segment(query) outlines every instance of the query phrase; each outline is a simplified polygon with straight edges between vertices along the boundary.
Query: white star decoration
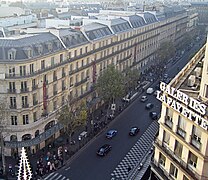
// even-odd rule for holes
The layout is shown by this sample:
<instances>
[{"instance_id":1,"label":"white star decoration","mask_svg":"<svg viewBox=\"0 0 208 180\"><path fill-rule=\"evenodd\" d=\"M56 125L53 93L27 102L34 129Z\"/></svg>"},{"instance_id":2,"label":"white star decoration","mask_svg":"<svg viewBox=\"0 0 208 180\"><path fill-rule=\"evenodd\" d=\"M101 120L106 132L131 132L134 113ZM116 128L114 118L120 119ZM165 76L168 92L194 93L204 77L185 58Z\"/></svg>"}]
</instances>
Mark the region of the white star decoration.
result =
<instances>
[{"instance_id":1,"label":"white star decoration","mask_svg":"<svg viewBox=\"0 0 208 180\"><path fill-rule=\"evenodd\" d=\"M20 180L31 180L32 178L32 174L29 162L26 154L25 149L23 146L21 152L21 157L19 165L19 170L17 179Z\"/></svg>"}]
</instances>

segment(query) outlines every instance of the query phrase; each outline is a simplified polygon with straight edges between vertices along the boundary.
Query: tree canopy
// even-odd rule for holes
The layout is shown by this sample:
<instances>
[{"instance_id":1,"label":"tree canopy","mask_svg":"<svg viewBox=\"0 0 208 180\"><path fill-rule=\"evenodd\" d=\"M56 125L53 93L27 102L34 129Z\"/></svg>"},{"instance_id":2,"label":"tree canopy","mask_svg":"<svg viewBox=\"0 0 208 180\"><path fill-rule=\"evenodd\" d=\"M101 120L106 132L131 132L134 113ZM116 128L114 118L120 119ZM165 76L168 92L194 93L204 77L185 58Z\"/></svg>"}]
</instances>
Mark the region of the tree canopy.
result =
<instances>
[{"instance_id":1,"label":"tree canopy","mask_svg":"<svg viewBox=\"0 0 208 180\"><path fill-rule=\"evenodd\" d=\"M164 41L166 42L162 42L160 45L160 46L157 51L157 56L159 59L159 61L163 61L161 62L168 60L174 56L175 56L176 49L173 42L171 41Z\"/></svg>"},{"instance_id":2,"label":"tree canopy","mask_svg":"<svg viewBox=\"0 0 208 180\"><path fill-rule=\"evenodd\" d=\"M114 65L109 65L106 70L98 77L97 82L95 87L99 95L105 102L109 102L118 98L122 97L125 93L124 76L121 72L116 69L115 69Z\"/></svg>"},{"instance_id":3,"label":"tree canopy","mask_svg":"<svg viewBox=\"0 0 208 180\"><path fill-rule=\"evenodd\" d=\"M78 126L86 126L87 118L87 108L86 103L85 101L81 101L80 106L77 108L73 107L73 106L68 104L63 107L59 113L58 119L59 123L61 123L64 127L71 140L71 136L74 131L75 131Z\"/></svg>"},{"instance_id":4,"label":"tree canopy","mask_svg":"<svg viewBox=\"0 0 208 180\"><path fill-rule=\"evenodd\" d=\"M127 68L125 71L125 80L127 91L130 89L135 87L136 86L140 76L140 74L138 70L139 69L135 69Z\"/></svg>"}]
</instances>

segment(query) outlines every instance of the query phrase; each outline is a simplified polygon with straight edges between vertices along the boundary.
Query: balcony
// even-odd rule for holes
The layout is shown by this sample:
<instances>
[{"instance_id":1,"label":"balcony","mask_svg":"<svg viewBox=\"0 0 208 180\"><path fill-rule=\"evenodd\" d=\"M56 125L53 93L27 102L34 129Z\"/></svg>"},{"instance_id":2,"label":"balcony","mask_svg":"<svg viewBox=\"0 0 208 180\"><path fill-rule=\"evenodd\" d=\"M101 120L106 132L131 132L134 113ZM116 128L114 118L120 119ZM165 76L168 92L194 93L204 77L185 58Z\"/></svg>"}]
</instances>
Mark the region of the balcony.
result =
<instances>
[{"instance_id":1,"label":"balcony","mask_svg":"<svg viewBox=\"0 0 208 180\"><path fill-rule=\"evenodd\" d=\"M10 109L17 109L17 106L15 105L10 105L10 107L9 105Z\"/></svg>"},{"instance_id":2,"label":"balcony","mask_svg":"<svg viewBox=\"0 0 208 180\"><path fill-rule=\"evenodd\" d=\"M76 83L75 82L75 87L79 86L84 83L87 82L88 78L87 76L85 79L83 79L80 81Z\"/></svg>"},{"instance_id":3,"label":"balcony","mask_svg":"<svg viewBox=\"0 0 208 180\"><path fill-rule=\"evenodd\" d=\"M7 89L7 92L10 93L16 93L16 89Z\"/></svg>"},{"instance_id":4,"label":"balcony","mask_svg":"<svg viewBox=\"0 0 208 180\"><path fill-rule=\"evenodd\" d=\"M29 108L29 104L22 104L22 108Z\"/></svg>"},{"instance_id":5,"label":"balcony","mask_svg":"<svg viewBox=\"0 0 208 180\"><path fill-rule=\"evenodd\" d=\"M196 148L200 151L201 147L201 142L198 141L195 137L191 136L191 139L190 144Z\"/></svg>"},{"instance_id":6,"label":"balcony","mask_svg":"<svg viewBox=\"0 0 208 180\"><path fill-rule=\"evenodd\" d=\"M188 163L185 162L176 155L171 149L164 145L165 144L158 139L157 138L154 144L154 145L160 149L160 151L166 154L166 156L168 156L171 161L176 163L183 171L190 175L193 179L194 180L202 179L201 178L201 177L196 171L188 169Z\"/></svg>"},{"instance_id":7,"label":"balcony","mask_svg":"<svg viewBox=\"0 0 208 180\"><path fill-rule=\"evenodd\" d=\"M183 129L178 126L177 127L177 134L181 136L181 137L185 139L186 135L186 133Z\"/></svg>"},{"instance_id":8,"label":"balcony","mask_svg":"<svg viewBox=\"0 0 208 180\"><path fill-rule=\"evenodd\" d=\"M32 89L34 92L34 90L38 89L38 85L34 85L33 87L32 85Z\"/></svg>"},{"instance_id":9,"label":"balcony","mask_svg":"<svg viewBox=\"0 0 208 180\"><path fill-rule=\"evenodd\" d=\"M19 90L22 92L20 93L24 93L29 92L29 88L24 88Z\"/></svg>"}]
</instances>

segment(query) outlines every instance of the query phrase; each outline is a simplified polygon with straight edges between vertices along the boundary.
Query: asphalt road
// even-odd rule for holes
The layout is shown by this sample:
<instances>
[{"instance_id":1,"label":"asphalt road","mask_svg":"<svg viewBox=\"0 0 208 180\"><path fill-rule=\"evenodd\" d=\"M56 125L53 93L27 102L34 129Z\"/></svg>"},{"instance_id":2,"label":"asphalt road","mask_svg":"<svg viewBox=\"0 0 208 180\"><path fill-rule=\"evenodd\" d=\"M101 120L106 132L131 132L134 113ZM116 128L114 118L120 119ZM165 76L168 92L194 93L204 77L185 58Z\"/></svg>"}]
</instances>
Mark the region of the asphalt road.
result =
<instances>
[{"instance_id":1,"label":"asphalt road","mask_svg":"<svg viewBox=\"0 0 208 180\"><path fill-rule=\"evenodd\" d=\"M109 180L111 176L111 173L122 159L141 136L151 123L152 121L149 117L149 111L144 109L147 102L153 102L154 106L153 110L159 112L160 110L161 103L156 99L154 95L148 95L148 101L144 103L140 102L140 97L137 99L115 119L104 132L88 145L83 151L79 152L79 155L75 158L65 167L57 171L59 173L67 177L71 180ZM172 64L167 65L167 72L170 78L175 76L178 72L178 66L180 69L189 61L190 51L186 51L183 56L180 60ZM107 143L112 145L112 151L104 157L99 157L95 154L99 147ZM110 129L116 129L119 133L111 140L105 139L105 133ZM140 129L140 133L135 137L129 137L128 133L131 126L138 126ZM192 52L200 47L197 43L192 49ZM152 87L154 87L157 83L155 81Z\"/></svg>"}]
</instances>

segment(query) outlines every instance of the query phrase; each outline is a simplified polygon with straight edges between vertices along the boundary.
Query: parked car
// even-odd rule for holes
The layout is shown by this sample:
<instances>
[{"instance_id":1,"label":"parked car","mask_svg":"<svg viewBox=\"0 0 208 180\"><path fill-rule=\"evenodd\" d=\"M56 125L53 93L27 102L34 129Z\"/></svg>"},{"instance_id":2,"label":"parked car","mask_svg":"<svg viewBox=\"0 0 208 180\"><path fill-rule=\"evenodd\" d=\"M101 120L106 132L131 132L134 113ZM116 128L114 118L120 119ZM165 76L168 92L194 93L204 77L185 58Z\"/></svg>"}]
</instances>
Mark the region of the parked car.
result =
<instances>
[{"instance_id":1,"label":"parked car","mask_svg":"<svg viewBox=\"0 0 208 180\"><path fill-rule=\"evenodd\" d=\"M147 96L142 96L140 101L142 102L146 102L148 100Z\"/></svg>"},{"instance_id":2,"label":"parked car","mask_svg":"<svg viewBox=\"0 0 208 180\"><path fill-rule=\"evenodd\" d=\"M111 145L107 144L106 144L102 146L98 149L97 154L99 156L105 156L106 155L111 151L112 147Z\"/></svg>"},{"instance_id":3,"label":"parked car","mask_svg":"<svg viewBox=\"0 0 208 180\"><path fill-rule=\"evenodd\" d=\"M148 111L149 110L153 108L155 106L151 103L147 103L145 107Z\"/></svg>"},{"instance_id":4,"label":"parked car","mask_svg":"<svg viewBox=\"0 0 208 180\"><path fill-rule=\"evenodd\" d=\"M109 130L106 134L106 138L111 139L115 136L116 136L117 132L117 130Z\"/></svg>"},{"instance_id":5,"label":"parked car","mask_svg":"<svg viewBox=\"0 0 208 180\"><path fill-rule=\"evenodd\" d=\"M153 120L157 120L158 119L158 115L157 112L150 112L149 115Z\"/></svg>"},{"instance_id":6,"label":"parked car","mask_svg":"<svg viewBox=\"0 0 208 180\"><path fill-rule=\"evenodd\" d=\"M134 136L138 134L140 130L138 127L132 127L129 132L130 137L131 136Z\"/></svg>"}]
</instances>

